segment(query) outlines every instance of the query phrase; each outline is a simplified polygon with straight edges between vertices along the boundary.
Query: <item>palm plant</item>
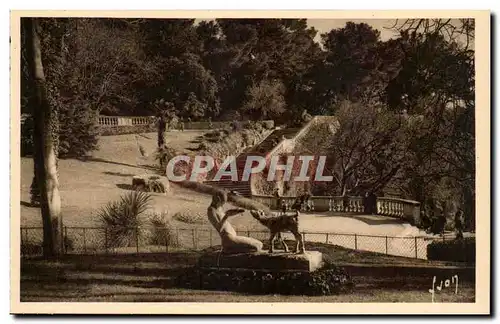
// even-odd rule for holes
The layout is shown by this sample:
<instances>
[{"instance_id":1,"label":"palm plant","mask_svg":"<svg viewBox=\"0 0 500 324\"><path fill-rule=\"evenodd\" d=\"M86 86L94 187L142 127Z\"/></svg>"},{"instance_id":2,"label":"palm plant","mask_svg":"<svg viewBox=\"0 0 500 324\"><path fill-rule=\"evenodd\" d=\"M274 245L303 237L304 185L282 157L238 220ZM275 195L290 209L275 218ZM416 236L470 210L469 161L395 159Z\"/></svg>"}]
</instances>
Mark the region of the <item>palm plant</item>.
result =
<instances>
[{"instance_id":1,"label":"palm plant","mask_svg":"<svg viewBox=\"0 0 500 324\"><path fill-rule=\"evenodd\" d=\"M137 191L131 191L122 196L119 200L110 202L100 209L98 213L99 220L105 228L105 232L107 247L121 247L127 244L130 246L133 241L137 242L140 236L141 226L144 222L142 218L143 214L147 211L150 206L152 197L148 193Z\"/></svg>"}]
</instances>

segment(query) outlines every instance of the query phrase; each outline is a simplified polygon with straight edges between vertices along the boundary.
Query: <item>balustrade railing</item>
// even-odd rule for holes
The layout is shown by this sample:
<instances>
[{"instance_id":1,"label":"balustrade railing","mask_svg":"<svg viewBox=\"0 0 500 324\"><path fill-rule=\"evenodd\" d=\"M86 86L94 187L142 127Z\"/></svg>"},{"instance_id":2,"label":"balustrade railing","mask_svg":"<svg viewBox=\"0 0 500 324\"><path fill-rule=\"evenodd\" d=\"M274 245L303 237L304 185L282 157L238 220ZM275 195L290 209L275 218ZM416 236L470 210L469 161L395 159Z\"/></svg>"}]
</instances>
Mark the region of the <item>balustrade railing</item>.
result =
<instances>
[{"instance_id":1,"label":"balustrade railing","mask_svg":"<svg viewBox=\"0 0 500 324\"><path fill-rule=\"evenodd\" d=\"M153 124L155 120L153 116L99 116L97 122L98 126L126 126L145 125Z\"/></svg>"},{"instance_id":2,"label":"balustrade railing","mask_svg":"<svg viewBox=\"0 0 500 324\"><path fill-rule=\"evenodd\" d=\"M319 212L333 212L359 214L367 213L367 203L364 197L356 196L312 196L310 199L310 206L302 206L302 210L310 209ZM413 222L418 223L420 216L420 203L416 201L396 198L384 197L377 197L376 205L373 211L374 214L404 219ZM277 197L258 195L252 195L252 199L266 205L275 210L281 210L283 205L279 205ZM297 197L281 197L280 200L287 210L291 209Z\"/></svg>"},{"instance_id":3,"label":"balustrade railing","mask_svg":"<svg viewBox=\"0 0 500 324\"><path fill-rule=\"evenodd\" d=\"M110 116L99 116L98 119L98 125L103 126L117 126L118 124L118 117Z\"/></svg>"}]
</instances>

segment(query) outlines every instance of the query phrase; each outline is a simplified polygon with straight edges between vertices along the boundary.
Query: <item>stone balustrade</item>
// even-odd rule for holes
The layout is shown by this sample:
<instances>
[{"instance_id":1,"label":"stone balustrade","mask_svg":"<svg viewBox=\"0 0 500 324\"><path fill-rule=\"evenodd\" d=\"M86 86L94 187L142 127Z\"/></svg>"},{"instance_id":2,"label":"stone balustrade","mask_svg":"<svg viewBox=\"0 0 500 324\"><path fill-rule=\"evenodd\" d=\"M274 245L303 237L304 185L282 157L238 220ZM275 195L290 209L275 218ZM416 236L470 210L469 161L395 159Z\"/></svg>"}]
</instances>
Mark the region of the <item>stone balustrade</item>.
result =
<instances>
[{"instance_id":1,"label":"stone balustrade","mask_svg":"<svg viewBox=\"0 0 500 324\"><path fill-rule=\"evenodd\" d=\"M365 213L364 198L359 196L311 196L311 205L313 211L320 212L332 212L356 214L361 214ZM420 203L416 201L396 198L384 197L378 197L376 204L376 214L386 216L403 219L417 225L420 220ZM272 196L256 195L252 195L252 199L264 204L275 210L280 210L282 206L278 206L278 198ZM297 197L280 197L290 209Z\"/></svg>"},{"instance_id":2,"label":"stone balustrade","mask_svg":"<svg viewBox=\"0 0 500 324\"><path fill-rule=\"evenodd\" d=\"M145 125L153 124L155 120L154 116L99 116L97 123L100 126L126 126Z\"/></svg>"},{"instance_id":3,"label":"stone balustrade","mask_svg":"<svg viewBox=\"0 0 500 324\"><path fill-rule=\"evenodd\" d=\"M100 115L97 119L97 124L100 126L126 126L145 125L149 125L156 122L154 121L156 120L155 116L106 116ZM192 130L205 129L209 130L214 129L220 129L225 128L231 126L232 122L224 121L216 121L212 122L204 121L193 121L191 122L184 122L184 129L187 130L194 129ZM262 121L269 125L270 128L274 128L274 120L266 120Z\"/></svg>"},{"instance_id":4,"label":"stone balustrade","mask_svg":"<svg viewBox=\"0 0 500 324\"><path fill-rule=\"evenodd\" d=\"M420 202L409 200L397 198L385 197L378 197L377 200L377 214L382 215L393 217L401 218L413 223L418 224L420 221Z\"/></svg>"}]
</instances>

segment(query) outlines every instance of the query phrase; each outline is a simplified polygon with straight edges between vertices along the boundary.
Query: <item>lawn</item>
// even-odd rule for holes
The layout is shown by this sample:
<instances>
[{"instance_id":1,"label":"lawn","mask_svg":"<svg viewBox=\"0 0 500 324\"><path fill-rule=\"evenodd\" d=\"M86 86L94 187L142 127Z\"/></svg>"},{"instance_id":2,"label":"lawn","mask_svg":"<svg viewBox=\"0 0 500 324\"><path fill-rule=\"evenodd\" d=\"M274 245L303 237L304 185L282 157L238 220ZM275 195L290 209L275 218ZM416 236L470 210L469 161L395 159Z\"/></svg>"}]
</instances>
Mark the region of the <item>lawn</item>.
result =
<instances>
[{"instance_id":1,"label":"lawn","mask_svg":"<svg viewBox=\"0 0 500 324\"><path fill-rule=\"evenodd\" d=\"M365 272L350 272L355 283L355 289L351 294L312 297L304 296L254 295L223 291L214 291L183 289L176 287L173 279L194 264L202 252L172 252L166 253L131 255L67 256L58 261L47 261L32 259L23 259L21 265L21 301L47 301L74 302L78 301L129 302L259 302L430 302L430 294L427 290L431 288L432 276L417 276L401 272L395 275L382 271L375 273ZM365 259L369 263L414 266L429 265L442 265L442 263L379 255L375 253L365 252L347 251L341 248L323 245L312 248L322 251L327 259L339 264L344 260L361 262ZM475 291L473 282L462 281L457 295L451 290L446 290L436 293L435 302L474 302Z\"/></svg>"},{"instance_id":2,"label":"lawn","mask_svg":"<svg viewBox=\"0 0 500 324\"><path fill-rule=\"evenodd\" d=\"M91 157L84 161L72 159L59 160L59 174L62 209L65 226L96 226L96 211L109 201L118 199L127 189L131 183L133 175L144 174L152 174L156 172L151 166L155 166L154 155L154 150L156 146L156 133L147 133L137 137L139 142L145 149L148 154L148 158L142 158L139 152L135 135L102 136L99 140L100 149L94 152ZM179 211L205 212L210 198L176 186L167 196L155 195L152 211L161 212L167 211L172 215ZM40 210L29 206L29 193L33 175L33 162L31 158L21 158L21 226L41 226ZM194 146L191 142L204 133L201 131L187 131L183 132L168 132L166 143L180 152Z\"/></svg>"}]
</instances>

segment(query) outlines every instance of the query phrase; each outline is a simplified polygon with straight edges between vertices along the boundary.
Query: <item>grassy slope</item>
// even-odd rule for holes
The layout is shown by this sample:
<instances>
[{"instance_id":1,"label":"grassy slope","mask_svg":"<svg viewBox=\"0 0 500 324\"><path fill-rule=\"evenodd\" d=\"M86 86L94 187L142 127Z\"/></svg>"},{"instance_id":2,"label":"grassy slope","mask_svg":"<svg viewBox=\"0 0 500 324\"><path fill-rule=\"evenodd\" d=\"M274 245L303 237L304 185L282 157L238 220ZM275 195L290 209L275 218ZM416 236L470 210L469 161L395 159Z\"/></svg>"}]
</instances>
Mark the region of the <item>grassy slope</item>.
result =
<instances>
[{"instance_id":1,"label":"grassy slope","mask_svg":"<svg viewBox=\"0 0 500 324\"><path fill-rule=\"evenodd\" d=\"M139 174L154 173L150 166L155 164L153 156L156 143L156 136L153 132L138 137L141 144L150 155L145 159L140 156L134 135L122 135L101 137L99 144L102 149L93 153L93 156L86 161L82 161L71 159L59 161L59 174L63 216L66 226L89 226L94 225L96 211L107 202L119 198L130 184L133 176ZM158 196L154 198L154 209L158 211L169 211L172 215L178 211L189 209L198 210L206 210L209 201L207 197L176 187L168 196ZM21 225L26 226L41 226L41 220L39 209L26 206L29 199L29 188L32 180L33 168L32 158L21 158ZM189 143L203 132L187 131L185 132L167 132L167 144L181 151L196 144Z\"/></svg>"},{"instance_id":2,"label":"grassy slope","mask_svg":"<svg viewBox=\"0 0 500 324\"><path fill-rule=\"evenodd\" d=\"M147 158L141 158L134 135L105 136L100 138L98 151L93 152L92 157L84 161L69 159L59 161L59 175L63 217L66 226L96 226L96 211L109 201L118 199L128 188L134 175L143 174L154 174L154 152L156 145L156 133L148 133L138 136L139 143L144 147L148 154ZM158 195L154 197L153 210L159 212L168 211L170 217L178 212L190 211L196 213L206 214L206 209L210 202L211 197L185 189L172 184L172 191L165 196ZM28 207L29 193L33 172L33 162L31 158L21 158L21 226L42 226L39 208ZM197 138L205 133L204 131L186 131L184 132L168 132L166 138L167 145L181 152L197 147ZM248 215L234 218L235 225L256 229L265 229ZM180 223L184 227L191 227L186 223Z\"/></svg>"}]
</instances>

